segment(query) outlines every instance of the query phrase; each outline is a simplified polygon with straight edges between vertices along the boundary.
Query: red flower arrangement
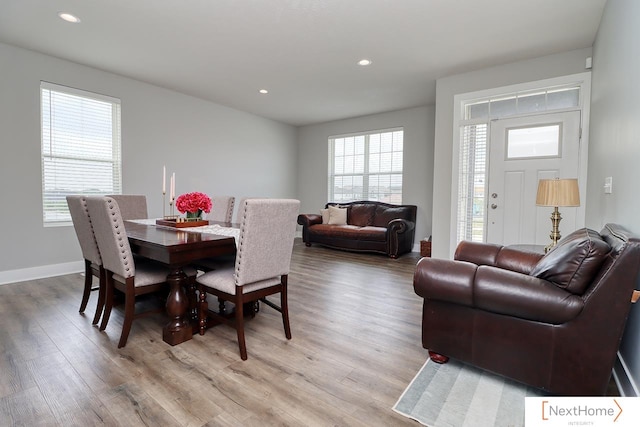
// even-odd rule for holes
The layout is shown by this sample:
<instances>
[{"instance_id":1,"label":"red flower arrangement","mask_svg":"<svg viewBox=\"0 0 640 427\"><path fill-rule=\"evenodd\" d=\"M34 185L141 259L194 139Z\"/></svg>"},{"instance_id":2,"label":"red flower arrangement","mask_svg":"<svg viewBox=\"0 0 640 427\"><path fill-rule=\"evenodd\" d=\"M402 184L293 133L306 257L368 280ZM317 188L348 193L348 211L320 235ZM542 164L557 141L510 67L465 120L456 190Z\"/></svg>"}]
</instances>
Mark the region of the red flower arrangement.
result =
<instances>
[{"instance_id":1,"label":"red flower arrangement","mask_svg":"<svg viewBox=\"0 0 640 427\"><path fill-rule=\"evenodd\" d=\"M199 192L194 192L181 195L175 200L175 205L179 212L183 213L187 212L192 213L197 213L198 211L202 211L209 213L212 207L212 203L210 198L206 194Z\"/></svg>"}]
</instances>

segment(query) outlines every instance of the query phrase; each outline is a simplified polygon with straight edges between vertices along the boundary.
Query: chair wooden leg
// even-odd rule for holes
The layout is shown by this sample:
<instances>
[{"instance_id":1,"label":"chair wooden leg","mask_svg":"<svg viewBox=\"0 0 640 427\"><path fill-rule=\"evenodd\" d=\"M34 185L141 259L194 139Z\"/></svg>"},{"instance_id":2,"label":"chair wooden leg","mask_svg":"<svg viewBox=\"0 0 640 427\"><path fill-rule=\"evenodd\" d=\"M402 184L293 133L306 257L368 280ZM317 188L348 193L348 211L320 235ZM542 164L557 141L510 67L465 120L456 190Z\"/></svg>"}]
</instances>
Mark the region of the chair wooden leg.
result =
<instances>
[{"instance_id":1,"label":"chair wooden leg","mask_svg":"<svg viewBox=\"0 0 640 427\"><path fill-rule=\"evenodd\" d=\"M97 324L102 314L105 305L106 285L105 275L106 275L104 268L101 265L99 272L99 280L98 299L94 316L92 323L93 325Z\"/></svg>"},{"instance_id":2,"label":"chair wooden leg","mask_svg":"<svg viewBox=\"0 0 640 427\"><path fill-rule=\"evenodd\" d=\"M129 333L132 325L135 313L135 292L133 288L133 283L131 286L127 286L125 294L125 313L121 335L118 346L119 349L125 346L127 342Z\"/></svg>"},{"instance_id":3,"label":"chair wooden leg","mask_svg":"<svg viewBox=\"0 0 640 427\"><path fill-rule=\"evenodd\" d=\"M244 314L242 296L242 288L236 285L235 312L235 319L239 348L242 361L243 360L247 360L247 355L245 339L244 328Z\"/></svg>"},{"instance_id":4,"label":"chair wooden leg","mask_svg":"<svg viewBox=\"0 0 640 427\"><path fill-rule=\"evenodd\" d=\"M92 287L93 275L91 267L91 262L85 258L85 277L83 294L79 311L82 314L85 310L88 302Z\"/></svg>"},{"instance_id":5,"label":"chair wooden leg","mask_svg":"<svg viewBox=\"0 0 640 427\"><path fill-rule=\"evenodd\" d=\"M281 296L281 310L286 339L291 339L291 333L288 313L288 309L287 286L288 278L286 275L281 278L282 287Z\"/></svg>"},{"instance_id":6,"label":"chair wooden leg","mask_svg":"<svg viewBox=\"0 0 640 427\"><path fill-rule=\"evenodd\" d=\"M104 312L102 317L102 321L99 328L100 331L104 331L108 323L113 305L114 291L115 293L112 274L111 272L105 272L105 280L106 284L105 297L105 305Z\"/></svg>"},{"instance_id":7,"label":"chair wooden leg","mask_svg":"<svg viewBox=\"0 0 640 427\"><path fill-rule=\"evenodd\" d=\"M199 312L198 314L199 332L200 335L204 335L207 326L208 304L206 298L206 291L203 289L199 289L199 302L198 306Z\"/></svg>"}]
</instances>

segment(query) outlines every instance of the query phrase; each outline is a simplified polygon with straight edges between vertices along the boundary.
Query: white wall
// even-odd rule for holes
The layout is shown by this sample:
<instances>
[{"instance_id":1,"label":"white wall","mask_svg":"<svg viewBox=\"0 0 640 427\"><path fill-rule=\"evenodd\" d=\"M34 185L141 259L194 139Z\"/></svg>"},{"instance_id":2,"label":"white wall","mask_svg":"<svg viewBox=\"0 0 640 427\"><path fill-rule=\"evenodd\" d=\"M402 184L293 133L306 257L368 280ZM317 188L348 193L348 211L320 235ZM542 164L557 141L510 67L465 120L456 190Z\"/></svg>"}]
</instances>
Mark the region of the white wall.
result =
<instances>
[{"instance_id":1,"label":"white wall","mask_svg":"<svg viewBox=\"0 0 640 427\"><path fill-rule=\"evenodd\" d=\"M451 253L450 238L451 221L455 219L451 217L451 180L453 129L454 96L460 94L567 75L584 72L586 58L591 55L591 47L568 52L502 65L467 73L441 78L436 83L435 138L433 192L433 230L432 257L449 258Z\"/></svg>"},{"instance_id":2,"label":"white wall","mask_svg":"<svg viewBox=\"0 0 640 427\"><path fill-rule=\"evenodd\" d=\"M109 73L0 43L0 195L2 202L0 221L3 225L0 243L0 283L49 273L48 265L81 262L81 253L72 227L42 227L42 216L40 130L40 80L47 81L120 98L122 105L123 192L147 195L150 216L162 215L162 199L161 192L162 166L166 165L168 173L176 171L176 192L201 191L213 195L296 197L296 131L293 127L196 98Z\"/></svg>"},{"instance_id":3,"label":"white wall","mask_svg":"<svg viewBox=\"0 0 640 427\"><path fill-rule=\"evenodd\" d=\"M586 223L589 228L598 229L608 222L619 223L640 235L640 199L638 189L640 181L640 79L638 73L640 68L640 4L637 0L608 0L593 49L592 98ZM631 309L630 316L620 350L620 359L629 371L621 372L622 366L616 367L616 372L622 381L621 386L626 395L638 396L640 384L640 304L634 304ZM604 180L607 176L613 177L613 193L605 195L603 190Z\"/></svg>"},{"instance_id":4,"label":"white wall","mask_svg":"<svg viewBox=\"0 0 640 427\"><path fill-rule=\"evenodd\" d=\"M301 202L301 212L318 213L328 200L327 188L328 166L328 140L330 136L356 132L398 127L404 127L403 203L418 205L415 243L431 234L433 146L434 124L434 106L420 107L306 126L299 128L298 135L298 162L300 166L298 173L298 195Z\"/></svg>"}]
</instances>

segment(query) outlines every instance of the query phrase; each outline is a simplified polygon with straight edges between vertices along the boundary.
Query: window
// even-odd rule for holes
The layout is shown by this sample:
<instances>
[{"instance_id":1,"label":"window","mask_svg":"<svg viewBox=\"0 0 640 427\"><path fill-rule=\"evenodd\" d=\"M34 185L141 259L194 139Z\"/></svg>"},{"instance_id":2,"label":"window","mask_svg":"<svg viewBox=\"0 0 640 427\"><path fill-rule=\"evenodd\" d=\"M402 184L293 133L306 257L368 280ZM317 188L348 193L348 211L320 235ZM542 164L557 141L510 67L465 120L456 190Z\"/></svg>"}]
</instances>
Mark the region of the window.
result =
<instances>
[{"instance_id":1,"label":"window","mask_svg":"<svg viewBox=\"0 0 640 427\"><path fill-rule=\"evenodd\" d=\"M93 195L116 194L121 193L121 149L120 126L120 103L118 99L65 87L41 81L41 104L43 219L45 226L58 225L67 225L71 220L66 201L66 196L77 194Z\"/></svg>"},{"instance_id":2,"label":"window","mask_svg":"<svg viewBox=\"0 0 640 427\"><path fill-rule=\"evenodd\" d=\"M507 159L521 159L532 158L555 157L560 156L560 146L561 124L554 125L517 128L507 130Z\"/></svg>"},{"instance_id":3,"label":"window","mask_svg":"<svg viewBox=\"0 0 640 427\"><path fill-rule=\"evenodd\" d=\"M338 136L329 138L329 200L341 202L360 200L372 200L395 204L402 204L403 139L403 128L358 134Z\"/></svg>"}]
</instances>

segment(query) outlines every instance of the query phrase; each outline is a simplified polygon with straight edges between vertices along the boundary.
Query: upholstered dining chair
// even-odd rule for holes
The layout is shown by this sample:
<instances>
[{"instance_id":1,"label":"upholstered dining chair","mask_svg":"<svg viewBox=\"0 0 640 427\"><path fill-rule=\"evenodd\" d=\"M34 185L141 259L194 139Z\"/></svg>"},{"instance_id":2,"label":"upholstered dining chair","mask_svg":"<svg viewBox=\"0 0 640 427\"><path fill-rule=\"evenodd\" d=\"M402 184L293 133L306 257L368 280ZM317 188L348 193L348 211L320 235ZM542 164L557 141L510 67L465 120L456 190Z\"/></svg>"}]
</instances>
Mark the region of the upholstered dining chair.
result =
<instances>
[{"instance_id":1,"label":"upholstered dining chair","mask_svg":"<svg viewBox=\"0 0 640 427\"><path fill-rule=\"evenodd\" d=\"M222 322L232 324L236 329L241 359L246 361L247 357L244 330L244 315L243 304L259 300L281 313L286 338L291 340L287 298L288 276L296 227L296 222L300 201L291 199L246 199L240 207L241 217L241 226L235 263L206 273L197 278L196 282L199 293L199 314L200 334L204 336L208 315L212 315ZM234 320L208 310L207 293L217 296L219 300L234 302L235 307ZM280 293L280 306L266 299L267 296Z\"/></svg>"},{"instance_id":2,"label":"upholstered dining chair","mask_svg":"<svg viewBox=\"0 0 640 427\"><path fill-rule=\"evenodd\" d=\"M214 221L231 222L234 208L235 197L231 196L215 196L211 197L212 205L211 212L207 215L207 219Z\"/></svg>"},{"instance_id":3,"label":"upholstered dining chair","mask_svg":"<svg viewBox=\"0 0 640 427\"><path fill-rule=\"evenodd\" d=\"M135 313L135 296L146 294L168 288L166 281L169 269L151 262L146 263L134 260L127 237L122 216L117 202L112 197L88 197L86 202L105 270L106 296L105 308L100 327L101 332L105 329L109 320L113 304L114 288L119 290L125 294L125 309L123 325L118 347L125 347L134 318L150 313ZM159 309L152 312L163 311Z\"/></svg>"},{"instance_id":4,"label":"upholstered dining chair","mask_svg":"<svg viewBox=\"0 0 640 427\"><path fill-rule=\"evenodd\" d=\"M126 221L136 219L148 219L148 213L146 196L142 195L137 195L121 194L119 195L107 195L107 197L111 197L118 204L122 218Z\"/></svg>"},{"instance_id":5,"label":"upholstered dining chair","mask_svg":"<svg viewBox=\"0 0 640 427\"><path fill-rule=\"evenodd\" d=\"M92 324L97 324L101 316L105 300L105 274L100 253L94 233L86 202L86 196L67 196L66 198L73 224L80 246L84 261L85 269L84 273L85 277L83 294L79 310L80 314L85 311L90 295L92 291L98 290L98 299ZM98 278L98 287L93 288L93 277Z\"/></svg>"}]
</instances>

